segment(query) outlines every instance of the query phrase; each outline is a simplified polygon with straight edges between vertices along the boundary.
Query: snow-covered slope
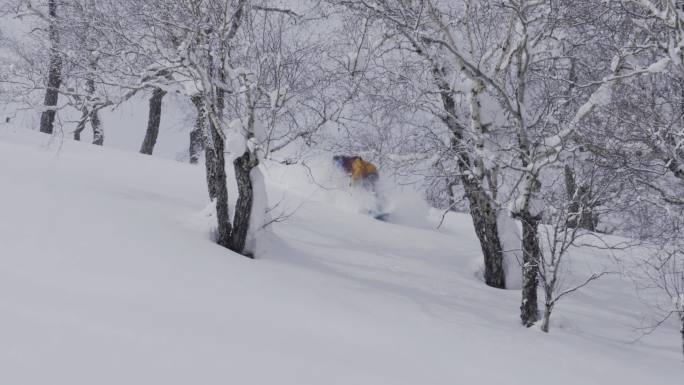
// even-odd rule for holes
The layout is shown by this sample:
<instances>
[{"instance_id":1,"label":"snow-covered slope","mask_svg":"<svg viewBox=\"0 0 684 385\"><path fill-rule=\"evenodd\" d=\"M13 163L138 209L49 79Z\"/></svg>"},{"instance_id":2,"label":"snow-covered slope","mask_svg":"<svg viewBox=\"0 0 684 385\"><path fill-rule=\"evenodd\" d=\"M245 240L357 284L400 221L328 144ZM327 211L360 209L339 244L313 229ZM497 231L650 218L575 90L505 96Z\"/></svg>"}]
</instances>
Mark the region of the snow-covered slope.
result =
<instances>
[{"instance_id":1,"label":"snow-covered slope","mask_svg":"<svg viewBox=\"0 0 684 385\"><path fill-rule=\"evenodd\" d=\"M480 255L468 218L452 214L439 232L426 226L432 219L386 224L358 214L332 193L314 191L295 170L268 169L270 199L292 215L263 235L257 261L237 256L211 242L203 168L34 134L0 127L0 384L394 384L680 384L684 374L676 329L672 324L633 344L642 308L629 283L611 276L558 304L551 334L521 327L517 318L519 292L490 289L475 277ZM577 257L571 268L579 278L590 264L610 264L609 258L595 251Z\"/></svg>"}]
</instances>

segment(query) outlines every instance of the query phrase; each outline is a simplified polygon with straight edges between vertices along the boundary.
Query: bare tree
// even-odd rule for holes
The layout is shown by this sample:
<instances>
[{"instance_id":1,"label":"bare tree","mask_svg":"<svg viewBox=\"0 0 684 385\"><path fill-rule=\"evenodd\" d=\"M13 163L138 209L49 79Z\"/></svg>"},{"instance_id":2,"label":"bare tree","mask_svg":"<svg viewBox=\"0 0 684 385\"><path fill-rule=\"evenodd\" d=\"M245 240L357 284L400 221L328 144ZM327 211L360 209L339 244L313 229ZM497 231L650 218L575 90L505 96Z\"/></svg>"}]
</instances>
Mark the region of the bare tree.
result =
<instances>
[{"instance_id":1,"label":"bare tree","mask_svg":"<svg viewBox=\"0 0 684 385\"><path fill-rule=\"evenodd\" d=\"M630 60L646 69L645 75L621 81L611 103L601 107L601 112L606 124L595 126L592 148L609 170L626 170L629 176L628 189L621 198L631 203L637 213L633 214L634 226L627 232L654 245L641 264L628 273L638 276L641 289L653 289L667 300L664 304L655 303L657 325L672 317L682 317L681 297L682 289L682 277L681 250L683 242L681 220L684 207L684 108L684 61L680 47L684 41L683 4L678 1L626 0L620 3L633 21L633 33L642 40L638 54Z\"/></svg>"},{"instance_id":2,"label":"bare tree","mask_svg":"<svg viewBox=\"0 0 684 385\"><path fill-rule=\"evenodd\" d=\"M583 203L590 207L597 205L592 201L582 200L577 208L578 201L566 193L563 182L564 174L549 172L545 179L549 179L550 184L558 187L545 191L544 196L544 201L547 208L547 219L540 229L540 234L543 241L543 248L539 250L538 259L538 278L544 293L544 303L541 330L545 332L549 331L552 312L560 299L581 289L607 274L616 273L615 269L607 266L589 267L596 270L584 278L568 284L565 267L566 260L572 257L572 249L578 250L581 246L602 249L609 253L613 251L622 250L632 246L631 242L610 243L603 239L600 234L594 233L575 224L582 221L582 213L588 212ZM608 185L596 185L597 179L582 181L582 184L589 186L595 191L595 199L608 199L613 197L613 192ZM570 168L566 165L564 169Z\"/></svg>"},{"instance_id":3,"label":"bare tree","mask_svg":"<svg viewBox=\"0 0 684 385\"><path fill-rule=\"evenodd\" d=\"M672 318L676 318L680 325L682 351L684 355L684 253L682 253L682 245L667 243L653 249L648 258L644 259L635 274L638 278L637 285L642 292L654 293L658 296L665 292L665 301L657 301L650 300L648 304L654 309L655 322L647 327L646 331L650 332L664 324Z\"/></svg>"}]
</instances>

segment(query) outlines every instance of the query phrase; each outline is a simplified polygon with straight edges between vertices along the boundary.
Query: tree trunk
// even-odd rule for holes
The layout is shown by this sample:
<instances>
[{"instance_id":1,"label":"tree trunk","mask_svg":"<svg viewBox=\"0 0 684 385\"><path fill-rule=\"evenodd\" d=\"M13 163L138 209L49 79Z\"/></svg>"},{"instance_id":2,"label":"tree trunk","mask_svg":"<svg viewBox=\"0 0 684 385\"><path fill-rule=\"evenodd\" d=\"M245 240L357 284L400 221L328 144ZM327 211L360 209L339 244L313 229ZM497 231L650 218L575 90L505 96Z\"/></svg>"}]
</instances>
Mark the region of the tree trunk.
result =
<instances>
[{"instance_id":1,"label":"tree trunk","mask_svg":"<svg viewBox=\"0 0 684 385\"><path fill-rule=\"evenodd\" d=\"M204 150L206 138L205 139L206 112L204 109L204 105L201 97L196 95L192 97L192 101L198 112L194 127L190 134L189 158L190 164L197 164L199 161L201 151Z\"/></svg>"},{"instance_id":2,"label":"tree trunk","mask_svg":"<svg viewBox=\"0 0 684 385\"><path fill-rule=\"evenodd\" d=\"M573 170L567 164L564 168L564 172L567 198L569 202L569 207L568 228L580 228L592 231L596 231L598 220L593 209L594 205L591 201L591 191L585 186L577 186Z\"/></svg>"},{"instance_id":3,"label":"tree trunk","mask_svg":"<svg viewBox=\"0 0 684 385\"><path fill-rule=\"evenodd\" d=\"M249 252L245 252L245 247L250 225L250 220L252 213L254 192L251 177L251 172L253 168L257 167L259 163L256 155L247 150L243 155L235 159L234 166L238 189L239 194L235 210L235 216L233 222L233 232L231 238L231 250L252 258L254 257Z\"/></svg>"},{"instance_id":4,"label":"tree trunk","mask_svg":"<svg viewBox=\"0 0 684 385\"><path fill-rule=\"evenodd\" d=\"M520 316L523 325L529 327L539 320L537 291L539 275L539 266L541 258L541 251L538 233L538 228L542 218L541 208L539 206L541 202L537 201L536 195L541 188L541 184L536 175L529 173L525 176L524 201L524 205L517 208L514 216L521 221L523 233L522 238L523 264L522 272L523 278L522 298L520 309L521 311ZM523 158L523 166L527 168L526 158Z\"/></svg>"},{"instance_id":5,"label":"tree trunk","mask_svg":"<svg viewBox=\"0 0 684 385\"><path fill-rule=\"evenodd\" d=\"M520 217L523 229L523 277L522 300L520 310L520 315L523 325L530 327L539 320L538 301L537 294L540 253L538 234L538 225L541 219L526 213Z\"/></svg>"},{"instance_id":6,"label":"tree trunk","mask_svg":"<svg viewBox=\"0 0 684 385\"><path fill-rule=\"evenodd\" d=\"M464 175L462 180L469 203L470 211L476 234L479 240L483 254L485 267L484 276L486 284L492 287L505 289L505 275L503 265L503 255L498 230L496 210L486 193L482 189L481 185L473 180L468 176Z\"/></svg>"},{"instance_id":7,"label":"tree trunk","mask_svg":"<svg viewBox=\"0 0 684 385\"><path fill-rule=\"evenodd\" d=\"M99 116L99 108L94 108L90 114L90 121L93 128L93 144L97 145L102 146L104 142L104 132Z\"/></svg>"},{"instance_id":8,"label":"tree trunk","mask_svg":"<svg viewBox=\"0 0 684 385\"><path fill-rule=\"evenodd\" d=\"M76 129L74 132L74 140L79 141L81 140L81 135L85 128L87 123L91 116L91 112L88 107L92 108L91 104L95 90L94 76L93 72L89 73L86 82L86 89L87 95L85 100L81 109L82 113L81 119L80 119ZM91 60L91 70L94 70L93 66L93 62Z\"/></svg>"},{"instance_id":9,"label":"tree trunk","mask_svg":"<svg viewBox=\"0 0 684 385\"><path fill-rule=\"evenodd\" d=\"M550 328L550 319L555 302L553 299L554 292L554 288L556 284L555 278L552 278L552 282L545 283L544 286L545 301L543 318L542 319L541 330L546 333L548 333Z\"/></svg>"},{"instance_id":10,"label":"tree trunk","mask_svg":"<svg viewBox=\"0 0 684 385\"><path fill-rule=\"evenodd\" d=\"M547 333L549 332L550 324L550 318L553 306L553 304L548 304L548 302L545 306L544 314L542 322L541 329L543 332Z\"/></svg>"},{"instance_id":11,"label":"tree trunk","mask_svg":"<svg viewBox=\"0 0 684 385\"><path fill-rule=\"evenodd\" d=\"M207 176L210 194L213 192L215 194L214 198L216 205L218 228L217 243L227 248L231 248L231 239L232 227L230 219L228 200L227 179L225 168L225 156L224 152L225 144L223 139L218 132L218 128L212 123L209 123L213 141L213 150L210 158L207 158L207 162L211 162L212 166L207 168L208 173Z\"/></svg>"},{"instance_id":12,"label":"tree trunk","mask_svg":"<svg viewBox=\"0 0 684 385\"><path fill-rule=\"evenodd\" d=\"M83 108L83 113L88 115L93 131L93 144L102 146L104 142L104 132L99 115L99 111L102 106L97 107L95 96L95 76L98 66L98 58L94 51L90 51L89 71L86 83L87 99L87 103ZM80 140L80 133L79 129L83 130L80 124L75 133L75 137L78 136L78 140Z\"/></svg>"},{"instance_id":13,"label":"tree trunk","mask_svg":"<svg viewBox=\"0 0 684 385\"><path fill-rule=\"evenodd\" d=\"M49 37L51 48L49 60L47 86L44 98L44 110L41 115L40 128L40 132L51 134L54 132L54 124L59 93L62 80L61 76L62 66L62 59L58 51L59 45L59 33L56 25L57 11L57 0L49 0L48 4L50 21L49 28Z\"/></svg>"},{"instance_id":14,"label":"tree trunk","mask_svg":"<svg viewBox=\"0 0 684 385\"><path fill-rule=\"evenodd\" d=\"M159 88L155 88L152 96L149 101L148 123L146 133L140 151L143 154L152 155L158 137L161 118L163 98L167 92Z\"/></svg>"},{"instance_id":15,"label":"tree trunk","mask_svg":"<svg viewBox=\"0 0 684 385\"><path fill-rule=\"evenodd\" d=\"M217 178L218 170L217 172L219 162L216 149L217 146L214 139L214 135L212 133L212 144L205 149L205 167L207 179L208 187L208 192L210 200L215 200L219 194L217 190L218 184L215 182ZM221 163L225 164L225 160Z\"/></svg>"},{"instance_id":16,"label":"tree trunk","mask_svg":"<svg viewBox=\"0 0 684 385\"><path fill-rule=\"evenodd\" d=\"M208 127L207 124L207 111L205 102L200 94L192 97L192 100L197 109L197 116L195 124L195 130L201 130L202 134L201 135L205 141L204 145L205 155L205 168L207 180L208 192L211 201L217 197L216 186L214 182L218 160L216 156L216 151L214 143L213 124Z\"/></svg>"},{"instance_id":17,"label":"tree trunk","mask_svg":"<svg viewBox=\"0 0 684 385\"><path fill-rule=\"evenodd\" d=\"M568 228L576 228L578 225L578 219L579 215L580 205L577 199L577 191L575 179L574 174L571 168L567 164L564 168L564 176L566 191L566 195L569 203L568 206Z\"/></svg>"},{"instance_id":18,"label":"tree trunk","mask_svg":"<svg viewBox=\"0 0 684 385\"><path fill-rule=\"evenodd\" d=\"M212 133L212 138L214 142L214 156L216 160L213 166L213 171L218 177L214 190L216 197L218 224L218 243L223 246L239 253L241 253L244 246L244 239L241 249L239 244L241 229L239 223L237 230L230 220L228 201L227 180L225 169L225 145L223 137L217 132L220 128L215 126L214 121L210 119L210 125ZM216 92L215 119L222 120L225 106L225 91L220 87L216 87ZM236 160L234 163L238 180L239 198L236 207L236 215L233 221L240 220L244 212L242 201L245 187L241 185L240 177L238 173ZM219 55L222 59L221 64L217 71L220 80L224 84L226 78L224 64L225 66L224 50L221 50ZM249 182L249 198L251 207L251 180ZM246 213L251 213L251 208ZM247 223L250 217L247 216Z\"/></svg>"},{"instance_id":19,"label":"tree trunk","mask_svg":"<svg viewBox=\"0 0 684 385\"><path fill-rule=\"evenodd\" d=\"M230 217L228 201L227 178L225 171L225 159L224 150L225 144L215 124L209 119L205 101L202 95L194 95L192 100L197 109L197 116L194 130L202 132L201 136L207 140L205 147L205 162L206 176L209 196L211 200L215 202L216 207L218 231L217 232L217 243L229 249L230 247L232 228ZM204 132L208 128L209 134L205 136ZM207 119L210 121L207 128Z\"/></svg>"},{"instance_id":20,"label":"tree trunk","mask_svg":"<svg viewBox=\"0 0 684 385\"><path fill-rule=\"evenodd\" d=\"M204 145L203 134L200 130L193 129L190 133L189 159L190 164L197 164L199 161L200 155Z\"/></svg>"},{"instance_id":21,"label":"tree trunk","mask_svg":"<svg viewBox=\"0 0 684 385\"><path fill-rule=\"evenodd\" d=\"M74 140L76 141L80 141L81 139L81 133L85 130L86 124L88 120L89 114L87 107L84 106L82 109L82 113L81 118L78 123L77 126L76 130L74 132Z\"/></svg>"},{"instance_id":22,"label":"tree trunk","mask_svg":"<svg viewBox=\"0 0 684 385\"><path fill-rule=\"evenodd\" d=\"M205 167L209 197L212 201L216 199L218 194L216 187L217 183L215 182L217 173L218 163L215 141L214 125L213 123L208 126L207 117L208 119L206 104L201 95L199 96L194 96L192 100L197 109L196 128L202 130L202 137L206 140L204 149L205 151ZM207 130L209 134L204 134Z\"/></svg>"}]
</instances>

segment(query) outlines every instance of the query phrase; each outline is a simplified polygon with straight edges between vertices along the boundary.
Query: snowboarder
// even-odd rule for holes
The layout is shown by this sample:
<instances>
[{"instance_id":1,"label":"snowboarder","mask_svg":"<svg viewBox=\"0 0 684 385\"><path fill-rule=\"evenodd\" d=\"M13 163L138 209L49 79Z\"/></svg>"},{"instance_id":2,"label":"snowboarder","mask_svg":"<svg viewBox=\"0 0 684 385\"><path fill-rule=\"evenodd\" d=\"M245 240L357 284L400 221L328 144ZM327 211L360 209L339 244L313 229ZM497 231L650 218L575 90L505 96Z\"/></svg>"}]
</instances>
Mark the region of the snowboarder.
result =
<instances>
[{"instance_id":1,"label":"snowboarder","mask_svg":"<svg viewBox=\"0 0 684 385\"><path fill-rule=\"evenodd\" d=\"M360 187L372 194L374 201L373 208L368 212L378 219L384 219L387 215L381 211L381 200L376 189L376 185L379 179L379 175L377 167L373 164L363 159L359 156L353 156L337 155L333 157L333 161L336 166L350 176L349 186L354 187Z\"/></svg>"},{"instance_id":2,"label":"snowboarder","mask_svg":"<svg viewBox=\"0 0 684 385\"><path fill-rule=\"evenodd\" d=\"M375 184L379 178L377 167L371 163L364 160L358 156L351 156L335 155L333 159L336 166L347 173L350 177L350 186L360 186L371 191L375 191Z\"/></svg>"}]
</instances>

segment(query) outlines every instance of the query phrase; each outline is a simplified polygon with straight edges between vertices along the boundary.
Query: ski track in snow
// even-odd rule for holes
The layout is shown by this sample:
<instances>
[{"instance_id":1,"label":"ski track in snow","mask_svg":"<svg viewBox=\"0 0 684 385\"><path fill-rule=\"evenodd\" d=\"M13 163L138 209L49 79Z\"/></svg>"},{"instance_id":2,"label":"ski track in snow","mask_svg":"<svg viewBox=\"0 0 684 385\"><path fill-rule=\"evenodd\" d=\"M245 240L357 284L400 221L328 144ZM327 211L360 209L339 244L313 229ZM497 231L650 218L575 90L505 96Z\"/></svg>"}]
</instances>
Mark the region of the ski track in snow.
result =
<instances>
[{"instance_id":1,"label":"ski track in snow","mask_svg":"<svg viewBox=\"0 0 684 385\"><path fill-rule=\"evenodd\" d=\"M0 384L393 384L679 384L684 373L676 324L669 324L637 342L633 342L645 310L630 283L612 275L559 302L552 319L551 334L521 327L518 321L519 291L490 289L475 276L480 263L478 244L467 215L449 215L440 231L412 223L383 223L358 213L342 200L333 202L320 191L313 197L291 170L269 169L269 196L274 202L284 197L289 207L297 208L292 217L261 234L255 261L233 254L211 242L203 168L128 152L62 140L23 130L0 128L0 377ZM595 249L573 255L569 280L582 280L593 266L610 264L610 258ZM429 222L435 224L440 213L432 212Z\"/></svg>"}]
</instances>

